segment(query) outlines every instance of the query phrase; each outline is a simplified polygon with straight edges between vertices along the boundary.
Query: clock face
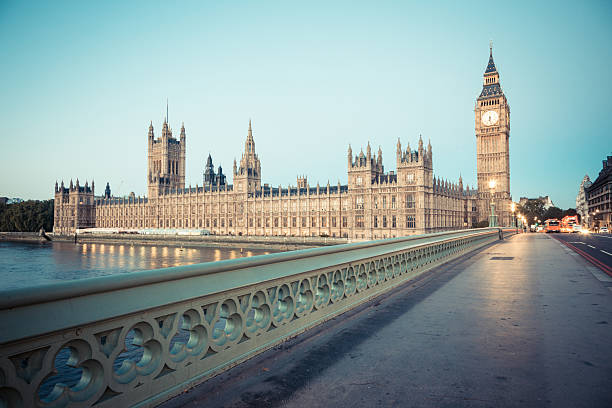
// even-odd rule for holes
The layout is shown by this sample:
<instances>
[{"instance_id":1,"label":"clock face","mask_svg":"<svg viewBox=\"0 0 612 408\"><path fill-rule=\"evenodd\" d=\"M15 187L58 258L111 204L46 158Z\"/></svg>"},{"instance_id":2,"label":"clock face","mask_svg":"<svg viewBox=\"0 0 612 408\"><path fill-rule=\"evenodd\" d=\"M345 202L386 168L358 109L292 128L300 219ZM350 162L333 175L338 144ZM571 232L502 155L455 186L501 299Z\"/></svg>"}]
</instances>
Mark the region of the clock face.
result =
<instances>
[{"instance_id":1,"label":"clock face","mask_svg":"<svg viewBox=\"0 0 612 408\"><path fill-rule=\"evenodd\" d=\"M497 123L499 119L498 113L495 111L491 110L483 113L482 114L481 119L483 124L487 126L489 126L493 125Z\"/></svg>"}]
</instances>

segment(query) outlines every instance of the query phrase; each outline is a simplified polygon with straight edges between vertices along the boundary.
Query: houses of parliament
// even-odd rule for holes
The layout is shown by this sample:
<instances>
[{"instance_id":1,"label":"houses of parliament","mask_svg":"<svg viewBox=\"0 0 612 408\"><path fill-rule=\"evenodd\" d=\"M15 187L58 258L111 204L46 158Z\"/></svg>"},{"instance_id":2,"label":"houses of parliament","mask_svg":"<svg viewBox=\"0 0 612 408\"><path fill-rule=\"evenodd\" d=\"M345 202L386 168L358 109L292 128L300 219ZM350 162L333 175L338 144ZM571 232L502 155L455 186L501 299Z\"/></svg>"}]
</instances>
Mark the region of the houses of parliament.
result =
<instances>
[{"instance_id":1,"label":"houses of parliament","mask_svg":"<svg viewBox=\"0 0 612 408\"><path fill-rule=\"evenodd\" d=\"M510 107L501 87L491 50L483 78L483 86L475 104L475 131L477 151L477 189L471 189L463 185L461 176L456 183L434 176L432 146L419 139L414 149L398 140L396 147L396 171L385 172L380 147L376 153L368 145L356 155L349 146L346 158L348 181L346 185L310 185L306 177L298 177L294 186L274 187L262 183L262 165L255 150L255 141L250 121L240 163L234 162L232 173L233 184L229 184L220 166L215 170L210 154L204 169L202 186L185 188L186 132L183 125L177 139L165 119L160 136L156 137L153 124L149 125L147 140L148 167L147 172L148 197L113 197L108 183L103 195L96 197L93 183L55 184L54 234L72 234L81 229L113 229L121 231L206 230L212 234L260 236L323 236L368 239L386 238L466 228L488 219L493 201L499 225L511 225L509 153ZM496 185L493 190L488 184L492 179Z\"/></svg>"}]
</instances>

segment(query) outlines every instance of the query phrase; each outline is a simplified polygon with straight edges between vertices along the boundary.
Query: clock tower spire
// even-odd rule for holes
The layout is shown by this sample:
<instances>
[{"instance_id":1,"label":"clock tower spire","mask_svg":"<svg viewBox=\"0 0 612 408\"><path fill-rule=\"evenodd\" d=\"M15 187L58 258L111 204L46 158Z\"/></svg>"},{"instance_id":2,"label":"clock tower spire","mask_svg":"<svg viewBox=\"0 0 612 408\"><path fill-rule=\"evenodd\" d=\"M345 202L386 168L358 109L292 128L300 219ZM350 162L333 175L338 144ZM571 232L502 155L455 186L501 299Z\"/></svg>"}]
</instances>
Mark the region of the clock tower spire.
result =
<instances>
[{"instance_id":1,"label":"clock tower spire","mask_svg":"<svg viewBox=\"0 0 612 408\"><path fill-rule=\"evenodd\" d=\"M479 205L479 220L487 220L490 213L491 198L495 203L495 211L499 221L499 225L510 225L510 204L511 200L510 191L509 146L510 118L510 107L501 87L499 75L492 54L492 44L490 44L490 56L483 77L483 86L475 105L475 129L477 148L477 174ZM495 187L491 197L490 181L494 181Z\"/></svg>"}]
</instances>

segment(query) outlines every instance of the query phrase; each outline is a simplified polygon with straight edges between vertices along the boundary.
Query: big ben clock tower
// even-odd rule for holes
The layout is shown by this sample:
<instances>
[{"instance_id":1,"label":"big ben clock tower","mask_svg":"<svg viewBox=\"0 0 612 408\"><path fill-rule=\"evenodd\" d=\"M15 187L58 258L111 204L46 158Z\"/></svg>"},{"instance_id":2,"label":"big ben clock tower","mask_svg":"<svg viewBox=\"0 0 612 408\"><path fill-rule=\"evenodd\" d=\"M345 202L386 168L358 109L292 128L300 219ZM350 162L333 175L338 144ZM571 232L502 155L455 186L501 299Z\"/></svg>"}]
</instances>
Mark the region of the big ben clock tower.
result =
<instances>
[{"instance_id":1,"label":"big ben clock tower","mask_svg":"<svg viewBox=\"0 0 612 408\"><path fill-rule=\"evenodd\" d=\"M510 190L509 149L510 115L510 108L500 85L499 74L494 63L491 45L489 60L483 78L483 87L475 105L475 130L477 146L477 174L479 205L479 220L486 220L491 212L491 199L495 204L495 214L498 220L498 225L510 225L511 221L510 206L511 201Z\"/></svg>"}]
</instances>

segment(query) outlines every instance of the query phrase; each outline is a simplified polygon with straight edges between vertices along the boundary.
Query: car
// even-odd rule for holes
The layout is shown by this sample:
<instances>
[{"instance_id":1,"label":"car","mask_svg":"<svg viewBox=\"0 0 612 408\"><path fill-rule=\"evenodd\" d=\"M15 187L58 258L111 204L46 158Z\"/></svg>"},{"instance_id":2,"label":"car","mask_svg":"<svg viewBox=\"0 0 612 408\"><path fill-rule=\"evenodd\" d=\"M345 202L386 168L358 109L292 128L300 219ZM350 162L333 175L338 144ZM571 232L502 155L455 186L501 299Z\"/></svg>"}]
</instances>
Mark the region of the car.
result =
<instances>
[{"instance_id":1,"label":"car","mask_svg":"<svg viewBox=\"0 0 612 408\"><path fill-rule=\"evenodd\" d=\"M574 224L572 227L572 231L570 232L579 233L582 231L582 226L579 224Z\"/></svg>"},{"instance_id":2,"label":"car","mask_svg":"<svg viewBox=\"0 0 612 408\"><path fill-rule=\"evenodd\" d=\"M599 232L604 233L609 233L609 229L608 228L604 226L605 227L601 227L599 230Z\"/></svg>"}]
</instances>

